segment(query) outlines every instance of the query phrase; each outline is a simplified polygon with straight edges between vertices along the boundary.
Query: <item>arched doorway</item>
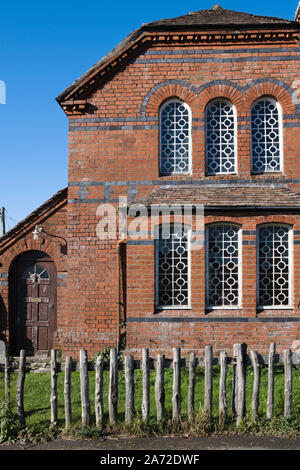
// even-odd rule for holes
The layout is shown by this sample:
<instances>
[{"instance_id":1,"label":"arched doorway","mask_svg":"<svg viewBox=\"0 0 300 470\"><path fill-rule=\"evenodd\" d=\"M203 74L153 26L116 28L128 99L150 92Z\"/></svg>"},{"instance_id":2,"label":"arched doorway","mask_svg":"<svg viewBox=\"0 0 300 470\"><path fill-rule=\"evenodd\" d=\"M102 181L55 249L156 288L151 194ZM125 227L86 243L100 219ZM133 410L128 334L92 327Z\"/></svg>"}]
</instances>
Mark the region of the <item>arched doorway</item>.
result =
<instances>
[{"instance_id":1,"label":"arched doorway","mask_svg":"<svg viewBox=\"0 0 300 470\"><path fill-rule=\"evenodd\" d=\"M56 328L56 269L55 264L45 253L38 251L29 251L19 256L11 266L9 279L10 293L10 346L11 354L15 355L19 355L21 349L25 349L28 355L47 354L53 346L53 335Z\"/></svg>"}]
</instances>

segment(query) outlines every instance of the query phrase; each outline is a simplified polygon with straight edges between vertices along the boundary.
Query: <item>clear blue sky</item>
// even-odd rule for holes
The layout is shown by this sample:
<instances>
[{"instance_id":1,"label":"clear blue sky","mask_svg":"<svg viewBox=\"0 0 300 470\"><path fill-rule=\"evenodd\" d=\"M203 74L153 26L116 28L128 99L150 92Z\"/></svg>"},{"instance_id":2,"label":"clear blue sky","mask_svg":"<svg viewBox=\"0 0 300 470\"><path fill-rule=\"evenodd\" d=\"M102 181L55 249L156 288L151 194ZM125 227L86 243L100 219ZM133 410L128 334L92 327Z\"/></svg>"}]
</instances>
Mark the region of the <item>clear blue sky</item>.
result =
<instances>
[{"instance_id":1,"label":"clear blue sky","mask_svg":"<svg viewBox=\"0 0 300 470\"><path fill-rule=\"evenodd\" d=\"M77 78L121 41L127 34L145 22L186 14L191 11L211 8L217 2L213 1L195 1L183 2L178 0L126 1L107 2L90 0L80 1L55 0L46 1L1 2L0 50L0 80L5 81L7 90L6 105L0 104L0 206L5 206L8 214L8 229L27 215L59 190L67 185L67 118L56 102L55 97ZM288 0L281 2L272 0L264 1L241 2L228 0L218 0L222 7L229 9L255 14L293 19L298 0Z\"/></svg>"}]
</instances>

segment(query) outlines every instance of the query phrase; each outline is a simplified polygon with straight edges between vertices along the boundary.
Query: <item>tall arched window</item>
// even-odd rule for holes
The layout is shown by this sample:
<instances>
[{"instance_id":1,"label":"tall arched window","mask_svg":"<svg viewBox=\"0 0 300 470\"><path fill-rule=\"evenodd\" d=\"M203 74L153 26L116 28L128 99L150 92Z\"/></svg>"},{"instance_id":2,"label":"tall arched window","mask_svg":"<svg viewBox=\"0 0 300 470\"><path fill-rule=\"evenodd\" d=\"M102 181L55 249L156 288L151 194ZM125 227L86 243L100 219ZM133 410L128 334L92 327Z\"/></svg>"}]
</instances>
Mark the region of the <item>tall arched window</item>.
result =
<instances>
[{"instance_id":1,"label":"tall arched window","mask_svg":"<svg viewBox=\"0 0 300 470\"><path fill-rule=\"evenodd\" d=\"M189 246L190 242L190 229L180 224L169 224L156 226L155 247L156 285L156 307L161 308L185 308L189 307L190 301L190 250Z\"/></svg>"},{"instance_id":2,"label":"tall arched window","mask_svg":"<svg viewBox=\"0 0 300 470\"><path fill-rule=\"evenodd\" d=\"M255 102L252 106L251 111L251 148L252 172L255 173L278 172L282 171L282 122L281 110L279 103L271 97L263 97Z\"/></svg>"},{"instance_id":3,"label":"tall arched window","mask_svg":"<svg viewBox=\"0 0 300 470\"><path fill-rule=\"evenodd\" d=\"M206 175L224 174L236 173L236 115L234 106L230 102L223 100L215 100L208 105L206 111L205 127L206 141Z\"/></svg>"},{"instance_id":4,"label":"tall arched window","mask_svg":"<svg viewBox=\"0 0 300 470\"><path fill-rule=\"evenodd\" d=\"M207 226L206 230L206 304L208 308L236 308L240 306L241 278L241 230L240 226L229 223L218 223Z\"/></svg>"},{"instance_id":5,"label":"tall arched window","mask_svg":"<svg viewBox=\"0 0 300 470\"><path fill-rule=\"evenodd\" d=\"M258 308L279 308L290 307L292 302L291 295L291 281L292 261L291 257L292 243L292 228L287 225L275 223L259 226L257 230L257 241L258 245L257 252L257 284Z\"/></svg>"},{"instance_id":6,"label":"tall arched window","mask_svg":"<svg viewBox=\"0 0 300 470\"><path fill-rule=\"evenodd\" d=\"M187 104L176 99L172 99L164 103L160 110L160 174L164 175L181 174L190 173L191 169L191 114L190 109Z\"/></svg>"}]
</instances>

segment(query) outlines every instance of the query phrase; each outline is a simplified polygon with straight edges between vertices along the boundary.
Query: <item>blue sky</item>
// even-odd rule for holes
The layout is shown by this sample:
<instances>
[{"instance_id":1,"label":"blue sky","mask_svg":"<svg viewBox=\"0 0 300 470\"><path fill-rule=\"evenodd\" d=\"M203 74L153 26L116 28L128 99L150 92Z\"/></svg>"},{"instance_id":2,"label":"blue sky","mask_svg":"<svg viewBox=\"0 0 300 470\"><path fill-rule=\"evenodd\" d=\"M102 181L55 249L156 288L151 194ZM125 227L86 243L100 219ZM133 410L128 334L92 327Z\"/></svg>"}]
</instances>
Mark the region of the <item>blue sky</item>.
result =
<instances>
[{"instance_id":1,"label":"blue sky","mask_svg":"<svg viewBox=\"0 0 300 470\"><path fill-rule=\"evenodd\" d=\"M0 206L6 207L8 229L12 227L60 189L67 185L67 118L56 102L55 97L77 78L121 41L125 36L143 23L165 18L178 16L193 11L210 8L217 2L211 1L193 1L185 2L174 0L144 2L140 1L122 1L106 2L86 0L82 2L64 0L47 2L28 1L24 2L1 2L0 52L0 79L6 83L6 105L0 104ZM289 0L282 2L252 0L247 4L241 2L226 0L219 0L220 5L224 8L255 14L293 19L298 2Z\"/></svg>"}]
</instances>

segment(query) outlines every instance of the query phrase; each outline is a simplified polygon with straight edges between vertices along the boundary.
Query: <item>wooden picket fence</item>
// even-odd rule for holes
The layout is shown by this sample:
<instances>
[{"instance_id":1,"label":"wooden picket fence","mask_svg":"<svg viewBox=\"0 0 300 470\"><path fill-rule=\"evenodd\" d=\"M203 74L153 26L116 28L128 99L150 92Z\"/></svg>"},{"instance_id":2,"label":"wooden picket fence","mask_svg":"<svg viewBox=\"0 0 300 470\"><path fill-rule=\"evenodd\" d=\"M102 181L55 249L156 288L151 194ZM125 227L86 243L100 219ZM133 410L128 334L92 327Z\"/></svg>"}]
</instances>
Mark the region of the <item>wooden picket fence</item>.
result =
<instances>
[{"instance_id":1,"label":"wooden picket fence","mask_svg":"<svg viewBox=\"0 0 300 470\"><path fill-rule=\"evenodd\" d=\"M246 391L246 358L243 344L235 344L233 348L233 356L231 362L233 370L231 404L232 410L238 424L244 419L246 411L245 401ZM108 400L109 422L112 426L117 423L118 391L118 371L120 363L118 359L116 348L112 348L110 352L109 369L109 387ZM131 423L135 415L135 402L134 379L135 361L132 355L125 355L123 364L125 375L125 423ZM87 426L91 424L87 351L80 350L80 376L82 419L82 425ZM172 416L173 421L179 420L181 415L181 370L182 364L180 348L174 348L171 365L173 369ZM213 351L212 346L206 346L204 358L205 375L204 380L204 410L208 419L212 419L213 405ZM165 416L165 399L164 372L166 365L164 354L157 354L156 361L155 396L157 421L163 420ZM104 423L103 382L104 358L98 355L95 365L95 412L96 426L102 427ZM142 360L140 364L142 371L142 403L141 412L142 418L146 423L150 415L150 365L149 350L145 348L142 352ZM221 352L219 356L220 375L219 386L219 422L224 424L227 418L228 404L226 393L226 379L229 361L226 352ZM290 417L292 413L292 352L288 349L283 351L284 372L285 376L284 395L284 417ZM16 393L17 413L20 426L25 427L24 398L24 390L26 355L23 349L20 356ZM70 428L72 420L71 399L71 388L72 358L66 357L64 368L64 388L65 428ZM260 383L260 359L257 351L250 351L250 357L254 376L252 396L252 419L256 418L258 414ZM192 420L195 415L195 393L196 365L201 362L196 358L195 353L191 353L188 360L189 381L188 390L188 419ZM271 343L268 358L268 389L266 413L267 418L271 419L274 411L274 368L276 345ZM58 368L56 350L51 350L51 396L50 400L51 414L51 426L57 426L57 382ZM5 362L5 398L9 401L10 386L8 358Z\"/></svg>"}]
</instances>

